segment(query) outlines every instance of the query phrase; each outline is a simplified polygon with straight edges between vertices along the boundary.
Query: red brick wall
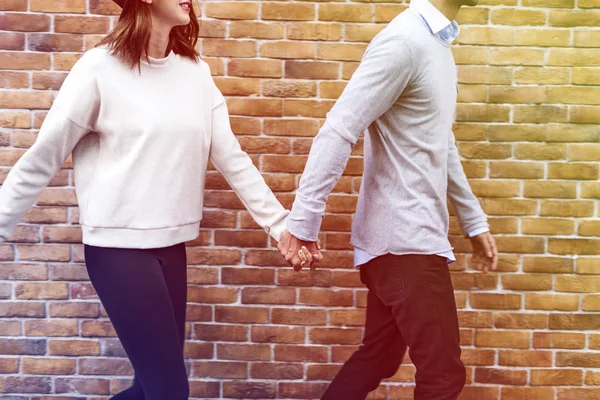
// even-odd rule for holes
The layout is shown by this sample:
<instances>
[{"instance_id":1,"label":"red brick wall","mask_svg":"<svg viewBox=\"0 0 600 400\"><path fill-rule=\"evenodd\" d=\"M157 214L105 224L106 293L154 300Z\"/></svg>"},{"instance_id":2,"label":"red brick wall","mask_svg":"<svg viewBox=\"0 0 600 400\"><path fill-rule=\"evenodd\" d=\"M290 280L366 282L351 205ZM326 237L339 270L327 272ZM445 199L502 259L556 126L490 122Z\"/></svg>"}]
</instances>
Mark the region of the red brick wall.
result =
<instances>
[{"instance_id":1,"label":"red brick wall","mask_svg":"<svg viewBox=\"0 0 600 400\"><path fill-rule=\"evenodd\" d=\"M600 333L600 276L599 170L600 152L600 0L482 0L480 7L461 10L462 33L454 50L459 70L460 93L455 130L466 171L491 220L501 253L500 272L483 276L468 267L469 242L462 238L453 217L451 235L460 260L452 265L469 385L461 400L587 400L600 398ZM200 238L189 245L189 338L186 351L190 363L193 395L198 398L316 398L361 339L366 294L353 267L348 234L362 170L362 143L358 143L346 171L329 200L321 238L327 255L320 271L296 273L285 267L276 251L217 172L209 171L204 224ZM290 208L313 136L353 72L370 38L407 5L399 1L348 2L304 1L204 1L201 52L227 98L235 132L282 202ZM85 274L71 167L68 161L7 244L0 245L0 390L5 398L103 399L127 386L131 371ZM115 23L117 8L107 0L0 0L0 181L35 139L37 131L65 75L82 51L94 45ZM414 368L408 363L371 398L411 399Z\"/></svg>"}]
</instances>

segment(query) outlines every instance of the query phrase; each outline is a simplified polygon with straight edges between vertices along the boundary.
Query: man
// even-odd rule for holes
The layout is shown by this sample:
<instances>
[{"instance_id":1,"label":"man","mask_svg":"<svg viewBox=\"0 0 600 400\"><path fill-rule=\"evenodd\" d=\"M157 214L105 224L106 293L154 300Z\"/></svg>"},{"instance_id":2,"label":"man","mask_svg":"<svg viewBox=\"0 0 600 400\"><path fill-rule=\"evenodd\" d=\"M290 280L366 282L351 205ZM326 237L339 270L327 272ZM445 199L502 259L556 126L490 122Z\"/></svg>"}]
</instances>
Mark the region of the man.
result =
<instances>
[{"instance_id":1,"label":"man","mask_svg":"<svg viewBox=\"0 0 600 400\"><path fill-rule=\"evenodd\" d=\"M369 288L365 334L362 345L344 365L323 396L327 400L363 399L385 379L395 374L408 346L410 356L416 367L415 400L455 400L465 384L465 370L460 358L460 338L454 293L447 264L455 260L448 238L447 196L451 200L462 228L470 236L473 247L473 262L479 270L496 270L497 250L486 217L470 188L462 167L452 131L457 92L456 68L450 46L460 30L454 19L462 5L476 5L478 0L412 0L409 9L399 15L369 44L362 61L343 93L330 112L312 147L285 233L279 245L280 252L298 269L305 265L314 268L319 259L311 260L309 252L315 253L315 245L327 198L343 171L356 141L365 129L365 166L353 228L351 242L355 247L355 265L360 268L361 279Z\"/></svg>"}]
</instances>

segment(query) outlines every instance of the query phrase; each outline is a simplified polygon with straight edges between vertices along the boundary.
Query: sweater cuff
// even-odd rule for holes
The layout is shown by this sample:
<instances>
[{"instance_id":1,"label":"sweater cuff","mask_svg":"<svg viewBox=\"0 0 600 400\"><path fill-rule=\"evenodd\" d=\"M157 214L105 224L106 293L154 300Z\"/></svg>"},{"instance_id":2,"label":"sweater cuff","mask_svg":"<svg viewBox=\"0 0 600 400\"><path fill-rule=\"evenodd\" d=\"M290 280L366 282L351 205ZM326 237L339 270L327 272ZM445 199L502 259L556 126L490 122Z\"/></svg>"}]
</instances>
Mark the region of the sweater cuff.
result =
<instances>
[{"instance_id":1,"label":"sweater cuff","mask_svg":"<svg viewBox=\"0 0 600 400\"><path fill-rule=\"evenodd\" d=\"M286 229L287 222L287 218L283 218L277 222L270 227L268 231L268 233L272 238L278 242L279 242L283 233Z\"/></svg>"},{"instance_id":2,"label":"sweater cuff","mask_svg":"<svg viewBox=\"0 0 600 400\"><path fill-rule=\"evenodd\" d=\"M315 242L317 241L323 217L323 215L306 210L306 208L300 209L295 202L287 222L287 229L292 235L301 240L309 242Z\"/></svg>"}]
</instances>

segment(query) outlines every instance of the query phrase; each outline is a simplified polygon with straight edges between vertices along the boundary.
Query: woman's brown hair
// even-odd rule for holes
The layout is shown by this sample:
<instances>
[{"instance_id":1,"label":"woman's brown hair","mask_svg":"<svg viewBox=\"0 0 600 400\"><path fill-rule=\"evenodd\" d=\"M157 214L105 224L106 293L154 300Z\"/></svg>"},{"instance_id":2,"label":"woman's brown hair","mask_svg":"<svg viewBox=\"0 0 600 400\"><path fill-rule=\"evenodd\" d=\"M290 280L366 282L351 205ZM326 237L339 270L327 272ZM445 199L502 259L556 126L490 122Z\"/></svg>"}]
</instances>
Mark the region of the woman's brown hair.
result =
<instances>
[{"instance_id":1,"label":"woman's brown hair","mask_svg":"<svg viewBox=\"0 0 600 400\"><path fill-rule=\"evenodd\" d=\"M114 30L101 41L98 46L106 45L117 56L132 67L141 67L141 61L143 57L148 60L148 50L152 24L150 8L149 4L136 0L126 0L118 22ZM193 7L190 11L190 23L180 26L176 26L171 30L167 52L171 51L182 56L187 57L195 62L199 60L199 55L195 48L198 38L200 28Z\"/></svg>"}]
</instances>

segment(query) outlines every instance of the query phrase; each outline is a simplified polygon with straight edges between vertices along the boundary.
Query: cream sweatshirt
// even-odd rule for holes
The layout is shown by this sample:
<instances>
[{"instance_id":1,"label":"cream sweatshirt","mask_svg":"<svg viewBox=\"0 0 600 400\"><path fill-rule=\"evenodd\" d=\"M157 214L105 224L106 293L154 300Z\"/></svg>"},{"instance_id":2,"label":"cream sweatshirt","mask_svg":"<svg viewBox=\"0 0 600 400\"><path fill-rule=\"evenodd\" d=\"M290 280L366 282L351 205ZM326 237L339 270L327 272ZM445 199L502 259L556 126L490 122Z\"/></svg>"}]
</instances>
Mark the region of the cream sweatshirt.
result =
<instances>
[{"instance_id":1,"label":"cream sweatshirt","mask_svg":"<svg viewBox=\"0 0 600 400\"><path fill-rule=\"evenodd\" d=\"M103 247L138 248L158 248L192 240L198 236L203 207L203 192L209 159L224 176L257 223L277 241L281 237L288 213L278 201L247 154L243 152L231 129L225 100L212 79L209 68L202 60L197 63L173 53L162 59L153 59L142 64L141 74L123 63L106 48L100 47L86 52L70 72L44 122L35 143L12 168L0 190L0 241L7 239L23 215L60 169L69 154L73 154L76 193L80 209L83 243Z\"/></svg>"}]
</instances>

